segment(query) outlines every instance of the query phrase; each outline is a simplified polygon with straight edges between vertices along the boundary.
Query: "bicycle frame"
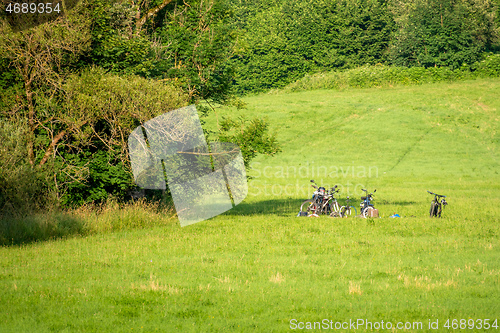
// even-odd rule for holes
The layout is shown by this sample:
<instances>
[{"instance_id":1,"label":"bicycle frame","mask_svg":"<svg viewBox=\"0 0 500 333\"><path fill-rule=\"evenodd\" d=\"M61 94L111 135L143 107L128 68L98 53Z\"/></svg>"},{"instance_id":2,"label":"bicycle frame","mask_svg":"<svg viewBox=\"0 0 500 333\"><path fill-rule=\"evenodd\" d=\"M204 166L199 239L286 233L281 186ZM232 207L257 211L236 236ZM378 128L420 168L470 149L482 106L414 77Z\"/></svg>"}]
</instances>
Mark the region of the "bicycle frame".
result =
<instances>
[{"instance_id":1,"label":"bicycle frame","mask_svg":"<svg viewBox=\"0 0 500 333\"><path fill-rule=\"evenodd\" d=\"M332 196L339 190L336 190L337 186L332 187L330 190L327 190L323 187L318 187L314 180L310 181L316 185L310 185L317 190L313 194L312 199L304 201L301 207L301 211L303 211L303 206L309 202L307 207L307 211L314 211L314 215L323 214L329 214L334 211L339 211L338 201Z\"/></svg>"},{"instance_id":2,"label":"bicycle frame","mask_svg":"<svg viewBox=\"0 0 500 333\"><path fill-rule=\"evenodd\" d=\"M366 192L366 196L360 198L363 200L360 205L361 207L361 215L364 217L366 217L366 210L370 207L374 209L374 205L372 203L373 199L373 195L376 191L376 189L375 189L373 193L370 193L368 193L366 189L362 189L362 191Z\"/></svg>"},{"instance_id":3,"label":"bicycle frame","mask_svg":"<svg viewBox=\"0 0 500 333\"><path fill-rule=\"evenodd\" d=\"M444 206L448 204L444 198L447 196L437 194L429 191L426 191L430 194L435 196L434 197L431 203L431 207L429 213L430 217L441 217L442 210Z\"/></svg>"},{"instance_id":4,"label":"bicycle frame","mask_svg":"<svg viewBox=\"0 0 500 333\"><path fill-rule=\"evenodd\" d=\"M346 204L340 208L340 217L347 217L351 215L353 210L354 210L354 214L357 215L357 211L355 207L351 206L350 205L350 199L347 195Z\"/></svg>"}]
</instances>

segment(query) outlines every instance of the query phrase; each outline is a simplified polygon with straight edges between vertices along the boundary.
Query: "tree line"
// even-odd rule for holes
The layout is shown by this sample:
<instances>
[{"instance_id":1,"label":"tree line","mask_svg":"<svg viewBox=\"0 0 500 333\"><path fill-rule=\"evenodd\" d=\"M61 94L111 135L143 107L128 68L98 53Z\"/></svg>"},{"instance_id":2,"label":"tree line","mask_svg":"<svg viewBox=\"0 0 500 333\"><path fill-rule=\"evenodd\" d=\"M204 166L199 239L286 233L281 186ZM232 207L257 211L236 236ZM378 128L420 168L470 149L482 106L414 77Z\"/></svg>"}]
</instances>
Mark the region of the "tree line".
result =
<instances>
[{"instance_id":1,"label":"tree line","mask_svg":"<svg viewBox=\"0 0 500 333\"><path fill-rule=\"evenodd\" d=\"M127 148L127 135L140 124L169 110L197 102L201 116L208 114L214 105L245 107L239 96L285 86L307 74L379 63L401 66L444 67L456 68L473 64L486 52L498 52L499 0L335 0L129 0L82 0L77 4L72 0L65 5L72 8L63 15L50 21L19 31L10 26L4 16L0 17L0 211L5 214L22 211L29 212L51 206L66 207L105 200L111 195L124 200L134 185ZM217 132L206 133L217 140L235 142L241 146L246 164L258 154L275 154L281 148L265 120L249 117L244 119L223 119Z\"/></svg>"},{"instance_id":2,"label":"tree line","mask_svg":"<svg viewBox=\"0 0 500 333\"><path fill-rule=\"evenodd\" d=\"M450 67L454 69L477 62L485 52L499 52L499 0L374 0L275 0L271 1L253 0L240 0L233 3L235 14L234 26L239 36L237 41L238 51L231 61L235 69L235 82L237 91L241 93L260 91L283 87L309 73L348 69L368 64L379 64L412 67Z\"/></svg>"}]
</instances>

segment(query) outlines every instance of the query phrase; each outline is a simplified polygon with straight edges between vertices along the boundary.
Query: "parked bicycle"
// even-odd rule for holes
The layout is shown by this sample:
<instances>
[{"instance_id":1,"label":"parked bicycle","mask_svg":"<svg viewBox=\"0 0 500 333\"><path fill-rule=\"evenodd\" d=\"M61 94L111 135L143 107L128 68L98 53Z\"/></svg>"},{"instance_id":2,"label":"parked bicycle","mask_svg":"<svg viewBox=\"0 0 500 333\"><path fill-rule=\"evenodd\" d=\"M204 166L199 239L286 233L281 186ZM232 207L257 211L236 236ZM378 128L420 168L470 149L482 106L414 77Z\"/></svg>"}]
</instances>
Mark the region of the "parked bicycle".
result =
<instances>
[{"instance_id":1,"label":"parked bicycle","mask_svg":"<svg viewBox=\"0 0 500 333\"><path fill-rule=\"evenodd\" d=\"M355 207L354 206L350 206L350 201L349 196L347 196L346 203L345 205L340 208L340 217L346 217L351 216L354 212L354 216L355 216L357 215L357 211Z\"/></svg>"},{"instance_id":2,"label":"parked bicycle","mask_svg":"<svg viewBox=\"0 0 500 333\"><path fill-rule=\"evenodd\" d=\"M448 204L444 198L446 197L446 196L433 193L434 192L426 191L429 193L434 196L434 198L431 203L431 206L429 214L430 214L430 217L441 217L442 209ZM441 200L441 201L438 200L442 199Z\"/></svg>"},{"instance_id":3,"label":"parked bicycle","mask_svg":"<svg viewBox=\"0 0 500 333\"><path fill-rule=\"evenodd\" d=\"M366 218L372 216L372 215L371 211L375 209L373 204L372 202L374 199L372 194L376 192L376 188L373 193L368 193L367 189L362 189L362 191L366 192L366 196L362 196L360 200L363 200L360 205L361 207L361 213L362 217Z\"/></svg>"},{"instance_id":4,"label":"parked bicycle","mask_svg":"<svg viewBox=\"0 0 500 333\"><path fill-rule=\"evenodd\" d=\"M334 190L338 187L337 186L336 184L334 188L331 189L334 191L330 191L331 196L330 207L330 216L333 217L341 217L341 208L338 203L336 197L335 199L334 194L339 192L339 190Z\"/></svg>"},{"instance_id":5,"label":"parked bicycle","mask_svg":"<svg viewBox=\"0 0 500 333\"><path fill-rule=\"evenodd\" d=\"M317 216L320 214L330 214L336 209L337 213L339 210L338 204L333 197L334 193L339 192L336 190L337 186L332 187L329 191L322 187L317 186L314 180L310 181L315 184L311 186L317 190L313 194L312 199L305 200L301 205L299 216L309 216L313 215Z\"/></svg>"}]
</instances>

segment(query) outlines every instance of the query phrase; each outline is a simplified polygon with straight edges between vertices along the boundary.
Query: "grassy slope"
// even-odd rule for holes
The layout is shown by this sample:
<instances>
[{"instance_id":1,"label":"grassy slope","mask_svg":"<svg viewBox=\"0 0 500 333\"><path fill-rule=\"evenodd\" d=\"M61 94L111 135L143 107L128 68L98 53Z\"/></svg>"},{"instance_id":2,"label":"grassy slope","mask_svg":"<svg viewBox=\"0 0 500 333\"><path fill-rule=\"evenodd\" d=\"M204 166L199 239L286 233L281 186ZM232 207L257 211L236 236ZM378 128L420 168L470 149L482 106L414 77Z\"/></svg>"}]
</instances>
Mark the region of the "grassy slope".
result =
<instances>
[{"instance_id":1,"label":"grassy slope","mask_svg":"<svg viewBox=\"0 0 500 333\"><path fill-rule=\"evenodd\" d=\"M253 167L248 199L222 216L182 229L173 221L157 228L114 232L92 236L0 249L0 331L26 332L61 331L199 331L287 331L292 317L302 321L366 319L374 321L421 321L425 329L429 319L439 319L441 328L447 318L494 318L500 312L499 214L499 136L498 131L500 80L479 80L467 82L384 89L338 91L315 91L290 94L264 95L248 98L249 112L267 117L278 130L284 152L273 158L259 157ZM377 188L376 203L383 218L375 220L321 218L317 219L295 218L300 202L311 194L308 181L312 176L313 166L326 167L330 176L316 172L315 179L322 184L343 184L341 196L359 199L361 186ZM425 218L431 199L427 189L448 195L450 204L441 220ZM385 218L394 212L410 217L402 219ZM217 114L238 114L233 110L221 110Z\"/></svg>"}]
</instances>

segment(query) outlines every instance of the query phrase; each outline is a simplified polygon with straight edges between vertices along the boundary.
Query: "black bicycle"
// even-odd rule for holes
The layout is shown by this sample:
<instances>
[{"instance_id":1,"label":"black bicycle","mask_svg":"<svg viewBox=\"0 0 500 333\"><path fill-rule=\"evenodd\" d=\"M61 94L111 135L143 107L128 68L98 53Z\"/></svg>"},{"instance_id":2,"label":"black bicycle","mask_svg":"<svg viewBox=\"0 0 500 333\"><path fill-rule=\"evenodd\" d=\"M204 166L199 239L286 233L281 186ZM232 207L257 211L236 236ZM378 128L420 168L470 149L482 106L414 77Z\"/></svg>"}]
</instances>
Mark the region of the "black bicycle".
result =
<instances>
[{"instance_id":1,"label":"black bicycle","mask_svg":"<svg viewBox=\"0 0 500 333\"><path fill-rule=\"evenodd\" d=\"M434 199L432 201L429 213L430 217L441 217L442 209L448 204L444 198L447 196L437 194L429 191L426 191L432 195L434 195Z\"/></svg>"},{"instance_id":2,"label":"black bicycle","mask_svg":"<svg viewBox=\"0 0 500 333\"><path fill-rule=\"evenodd\" d=\"M346 217L351 216L354 212L354 216L355 216L357 215L357 211L355 207L354 206L350 206L350 201L349 196L347 196L346 203L345 205L340 208L340 217Z\"/></svg>"},{"instance_id":3,"label":"black bicycle","mask_svg":"<svg viewBox=\"0 0 500 333\"><path fill-rule=\"evenodd\" d=\"M362 189L362 191L366 192L366 196L362 196L360 200L363 200L360 205L361 207L361 216L365 218L369 217L372 215L370 211L375 209L373 204L372 202L374 199L372 194L376 192L376 188L373 193L368 193L366 189Z\"/></svg>"},{"instance_id":4,"label":"black bicycle","mask_svg":"<svg viewBox=\"0 0 500 333\"><path fill-rule=\"evenodd\" d=\"M332 196L340 190L336 190L337 186L332 187L328 192L324 187L320 187L312 180L310 181L316 185L310 185L317 190L313 194L312 199L305 200L301 205L299 215L304 216L316 215L323 214L331 214L335 209L339 211L338 204L335 206L336 201Z\"/></svg>"}]
</instances>

